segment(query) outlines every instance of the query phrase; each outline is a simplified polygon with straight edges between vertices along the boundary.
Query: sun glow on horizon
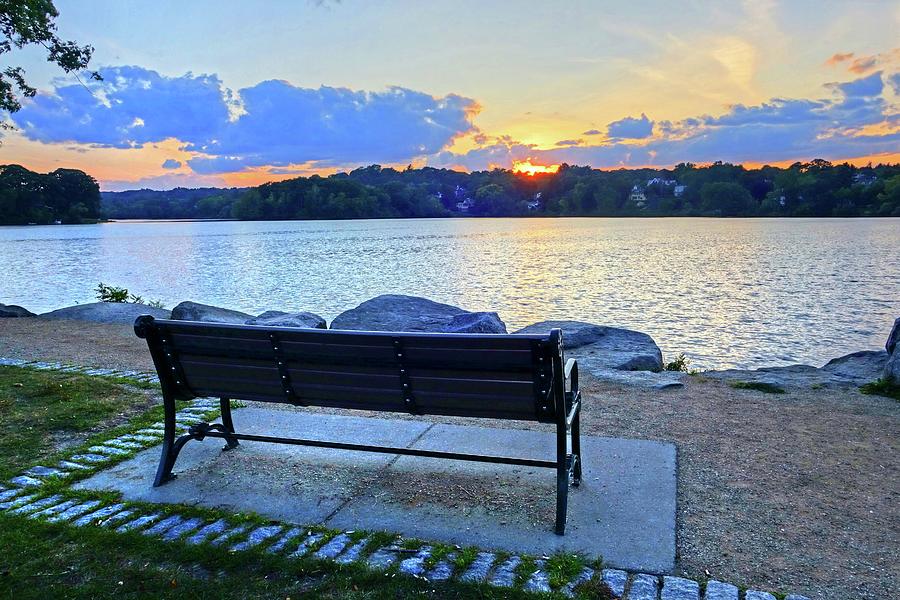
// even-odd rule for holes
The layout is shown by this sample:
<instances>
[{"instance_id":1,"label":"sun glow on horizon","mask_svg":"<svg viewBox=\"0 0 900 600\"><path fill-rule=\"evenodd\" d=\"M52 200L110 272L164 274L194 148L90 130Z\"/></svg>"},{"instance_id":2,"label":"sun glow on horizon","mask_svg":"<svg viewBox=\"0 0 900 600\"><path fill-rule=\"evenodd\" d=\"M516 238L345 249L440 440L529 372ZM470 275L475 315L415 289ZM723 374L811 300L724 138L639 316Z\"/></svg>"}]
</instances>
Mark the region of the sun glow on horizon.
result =
<instances>
[{"instance_id":1,"label":"sun glow on horizon","mask_svg":"<svg viewBox=\"0 0 900 600\"><path fill-rule=\"evenodd\" d=\"M541 165L533 164L530 160L523 161L513 161L512 172L532 176L539 174L552 174L558 172L560 166L559 164L547 165Z\"/></svg>"}]
</instances>

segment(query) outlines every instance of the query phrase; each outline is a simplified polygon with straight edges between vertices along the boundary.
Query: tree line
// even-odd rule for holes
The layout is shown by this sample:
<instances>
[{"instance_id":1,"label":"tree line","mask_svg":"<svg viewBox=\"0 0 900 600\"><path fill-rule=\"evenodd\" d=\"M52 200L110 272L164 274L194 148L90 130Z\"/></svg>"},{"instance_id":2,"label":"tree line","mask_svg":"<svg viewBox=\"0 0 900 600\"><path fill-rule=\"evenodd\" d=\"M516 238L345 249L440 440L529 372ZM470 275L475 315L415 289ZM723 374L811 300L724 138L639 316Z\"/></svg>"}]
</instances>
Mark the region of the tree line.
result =
<instances>
[{"instance_id":1,"label":"tree line","mask_svg":"<svg viewBox=\"0 0 900 600\"><path fill-rule=\"evenodd\" d=\"M783 168L767 166L754 169L722 162L700 166L684 162L671 169L635 169L597 170L589 167L562 165L557 173L529 176L502 169L469 173L432 167L397 169L373 165L325 177L313 175L247 188L178 188L166 191L142 190L97 193L96 182L81 171L61 169L43 176L13 164L0 169L0 223L80 222L101 217L119 219L206 218L253 220L387 218L463 216L710 216L739 217L764 216L805 217L900 216L900 165L854 166L813 159Z\"/></svg>"},{"instance_id":2,"label":"tree line","mask_svg":"<svg viewBox=\"0 0 900 600\"><path fill-rule=\"evenodd\" d=\"M13 165L0 165L0 223L9 225L66 223L71 224L96 222L101 216L101 199L98 182L82 171L73 169L58 169L46 174L36 173L21 166Z\"/></svg>"}]
</instances>

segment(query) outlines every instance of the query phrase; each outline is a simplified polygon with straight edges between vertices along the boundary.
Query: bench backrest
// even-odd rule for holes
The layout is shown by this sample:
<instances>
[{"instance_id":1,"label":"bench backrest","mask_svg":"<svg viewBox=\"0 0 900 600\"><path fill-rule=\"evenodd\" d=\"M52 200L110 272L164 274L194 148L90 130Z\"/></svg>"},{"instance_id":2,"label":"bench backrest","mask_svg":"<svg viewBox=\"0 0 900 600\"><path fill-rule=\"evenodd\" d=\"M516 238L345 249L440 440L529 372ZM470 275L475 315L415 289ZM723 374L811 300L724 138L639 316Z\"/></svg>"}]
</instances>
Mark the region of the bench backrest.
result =
<instances>
[{"instance_id":1,"label":"bench backrest","mask_svg":"<svg viewBox=\"0 0 900 600\"><path fill-rule=\"evenodd\" d=\"M339 408L554 422L557 398L562 397L562 342L560 329L542 335L448 334L368 332L235 325L156 319L144 315L134 323L137 335L147 340L164 391L181 400L208 396Z\"/></svg>"}]
</instances>

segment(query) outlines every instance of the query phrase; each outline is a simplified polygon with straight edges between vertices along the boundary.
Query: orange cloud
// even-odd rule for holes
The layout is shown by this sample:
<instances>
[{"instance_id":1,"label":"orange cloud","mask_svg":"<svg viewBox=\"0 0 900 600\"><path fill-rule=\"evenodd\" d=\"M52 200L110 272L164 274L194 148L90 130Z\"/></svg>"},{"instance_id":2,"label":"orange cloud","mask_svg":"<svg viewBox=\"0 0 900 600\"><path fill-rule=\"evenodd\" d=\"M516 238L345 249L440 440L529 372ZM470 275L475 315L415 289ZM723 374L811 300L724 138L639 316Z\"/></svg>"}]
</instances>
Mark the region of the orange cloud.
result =
<instances>
[{"instance_id":1,"label":"orange cloud","mask_svg":"<svg viewBox=\"0 0 900 600\"><path fill-rule=\"evenodd\" d=\"M830 66L834 66L842 62L846 61L850 59L854 56L854 52L848 53L837 53L832 56L827 60L825 61L825 65Z\"/></svg>"}]
</instances>

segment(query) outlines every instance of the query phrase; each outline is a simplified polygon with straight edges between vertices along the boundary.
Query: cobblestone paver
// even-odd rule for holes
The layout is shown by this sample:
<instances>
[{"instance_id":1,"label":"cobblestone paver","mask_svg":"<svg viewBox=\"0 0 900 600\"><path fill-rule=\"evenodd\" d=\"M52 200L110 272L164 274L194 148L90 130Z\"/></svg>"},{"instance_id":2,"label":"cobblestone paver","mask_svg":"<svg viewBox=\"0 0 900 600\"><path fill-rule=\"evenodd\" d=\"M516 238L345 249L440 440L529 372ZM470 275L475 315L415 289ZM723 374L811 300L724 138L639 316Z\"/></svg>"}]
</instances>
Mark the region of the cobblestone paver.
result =
<instances>
[{"instance_id":1,"label":"cobblestone paver","mask_svg":"<svg viewBox=\"0 0 900 600\"><path fill-rule=\"evenodd\" d=\"M603 582L605 582L612 592L615 595L620 597L624 595L624 591L628 576L627 572L616 569L603 569L601 573L601 578Z\"/></svg>"},{"instance_id":2,"label":"cobblestone paver","mask_svg":"<svg viewBox=\"0 0 900 600\"><path fill-rule=\"evenodd\" d=\"M198 532L191 536L185 541L192 545L197 545L202 543L211 537L223 533L229 524L223 518L212 523L201 528Z\"/></svg>"},{"instance_id":3,"label":"cobblestone paver","mask_svg":"<svg viewBox=\"0 0 900 600\"><path fill-rule=\"evenodd\" d=\"M517 556L512 556L497 567L490 581L491 585L502 587L510 588L514 586L516 577L516 570L521 563L521 558Z\"/></svg>"},{"instance_id":4,"label":"cobblestone paver","mask_svg":"<svg viewBox=\"0 0 900 600\"><path fill-rule=\"evenodd\" d=\"M195 517L184 520L170 529L163 535L163 539L167 541L173 541L197 529L204 521L200 518Z\"/></svg>"},{"instance_id":5,"label":"cobblestone paver","mask_svg":"<svg viewBox=\"0 0 900 600\"><path fill-rule=\"evenodd\" d=\"M748 590L745 595L744 600L777 600L775 596L769 593L761 591L752 590Z\"/></svg>"},{"instance_id":6,"label":"cobblestone paver","mask_svg":"<svg viewBox=\"0 0 900 600\"><path fill-rule=\"evenodd\" d=\"M454 564L457 555L455 552L451 552L443 559L438 561L431 570L426 573L426 578L432 581L444 581L449 579L452 577L455 565Z\"/></svg>"},{"instance_id":7,"label":"cobblestone paver","mask_svg":"<svg viewBox=\"0 0 900 600\"><path fill-rule=\"evenodd\" d=\"M667 576L663 578L663 585L660 600L699 600L699 586L697 582L692 580L676 577Z\"/></svg>"},{"instance_id":8,"label":"cobblestone paver","mask_svg":"<svg viewBox=\"0 0 900 600\"><path fill-rule=\"evenodd\" d=\"M527 591L541 593L550 592L551 588L549 582L549 577L545 570L546 561L542 559L536 561L536 568L526 581L523 588Z\"/></svg>"},{"instance_id":9,"label":"cobblestone paver","mask_svg":"<svg viewBox=\"0 0 900 600\"><path fill-rule=\"evenodd\" d=\"M704 600L739 600L739 591L737 587L731 584L726 583L714 580L712 580L707 583Z\"/></svg>"},{"instance_id":10,"label":"cobblestone paver","mask_svg":"<svg viewBox=\"0 0 900 600\"><path fill-rule=\"evenodd\" d=\"M561 591L565 595L569 597L574 596L574 590L577 585L589 581L594 577L595 571L589 567L584 567L580 573L571 581L564 586Z\"/></svg>"},{"instance_id":11,"label":"cobblestone paver","mask_svg":"<svg viewBox=\"0 0 900 600\"><path fill-rule=\"evenodd\" d=\"M368 543L368 538L356 542L344 552L337 557L336 560L339 564L348 564L358 561Z\"/></svg>"},{"instance_id":12,"label":"cobblestone paver","mask_svg":"<svg viewBox=\"0 0 900 600\"><path fill-rule=\"evenodd\" d=\"M657 577L644 574L637 574L632 581L628 597L628 600L657 600L659 586Z\"/></svg>"},{"instance_id":13,"label":"cobblestone paver","mask_svg":"<svg viewBox=\"0 0 900 600\"><path fill-rule=\"evenodd\" d=\"M80 517L72 522L73 525L80 527L95 523L112 515L124 508L124 504L115 504L103 507L98 510Z\"/></svg>"},{"instance_id":14,"label":"cobblestone paver","mask_svg":"<svg viewBox=\"0 0 900 600\"><path fill-rule=\"evenodd\" d=\"M390 545L378 549L369 556L367 563L371 569L381 571L385 570L398 560L399 556L398 552L401 550L398 546Z\"/></svg>"},{"instance_id":15,"label":"cobblestone paver","mask_svg":"<svg viewBox=\"0 0 900 600\"><path fill-rule=\"evenodd\" d=\"M277 540L273 544L267 548L267 553L275 554L283 551L290 542L302 534L304 530L298 527L294 527L289 529Z\"/></svg>"},{"instance_id":16,"label":"cobblestone paver","mask_svg":"<svg viewBox=\"0 0 900 600\"><path fill-rule=\"evenodd\" d=\"M290 555L290 557L301 557L306 555L310 550L313 547L321 541L324 537L324 535L320 533L315 533L306 537Z\"/></svg>"},{"instance_id":17,"label":"cobblestone paver","mask_svg":"<svg viewBox=\"0 0 900 600\"><path fill-rule=\"evenodd\" d=\"M485 580L496 558L495 554L488 552L482 552L477 554L475 559L460 577L460 580L468 582L480 582Z\"/></svg>"},{"instance_id":18,"label":"cobblestone paver","mask_svg":"<svg viewBox=\"0 0 900 600\"><path fill-rule=\"evenodd\" d=\"M231 547L231 551L242 551L257 546L267 540L281 532L283 528L281 525L273 525L260 527L250 532L245 540L236 544Z\"/></svg>"},{"instance_id":19,"label":"cobblestone paver","mask_svg":"<svg viewBox=\"0 0 900 600\"><path fill-rule=\"evenodd\" d=\"M400 572L407 575L420 576L424 574L425 568L425 562L431 554L432 550L432 546L422 546L414 555L401 561L399 567Z\"/></svg>"},{"instance_id":20,"label":"cobblestone paver","mask_svg":"<svg viewBox=\"0 0 900 600\"><path fill-rule=\"evenodd\" d=\"M314 554L316 558L323 559L332 559L344 550L345 546L350 542L350 537L345 533L340 533L326 543L318 550Z\"/></svg>"}]
</instances>

